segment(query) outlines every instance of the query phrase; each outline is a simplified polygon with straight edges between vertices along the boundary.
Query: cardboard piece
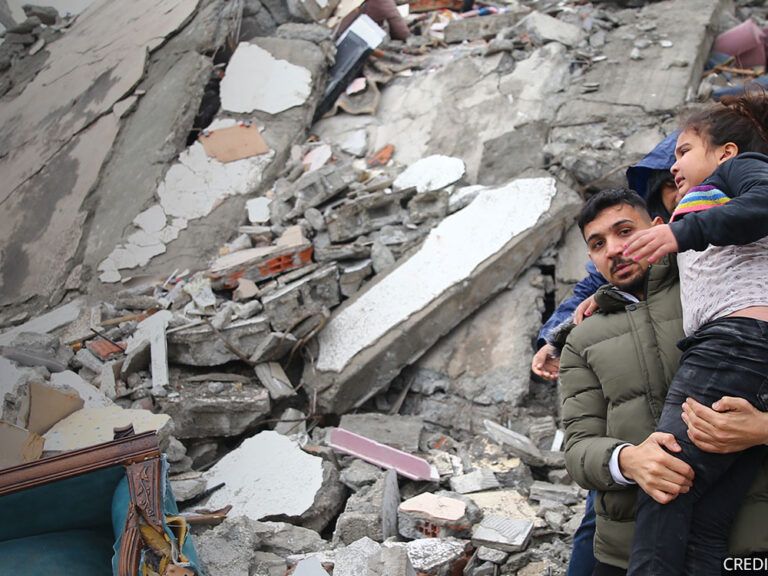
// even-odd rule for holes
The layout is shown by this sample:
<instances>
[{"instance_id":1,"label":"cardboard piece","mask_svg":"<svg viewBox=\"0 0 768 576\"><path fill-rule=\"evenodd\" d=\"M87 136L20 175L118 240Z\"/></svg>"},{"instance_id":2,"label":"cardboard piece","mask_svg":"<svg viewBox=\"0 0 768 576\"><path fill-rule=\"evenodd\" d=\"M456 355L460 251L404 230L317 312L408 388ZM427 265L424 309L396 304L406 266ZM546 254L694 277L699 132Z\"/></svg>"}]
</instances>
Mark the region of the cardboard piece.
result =
<instances>
[{"instance_id":1,"label":"cardboard piece","mask_svg":"<svg viewBox=\"0 0 768 576\"><path fill-rule=\"evenodd\" d=\"M32 381L30 385L30 410L27 426L28 430L36 434L43 435L55 424L84 406L84 401L74 390L70 392L49 387L39 382Z\"/></svg>"},{"instance_id":2,"label":"cardboard piece","mask_svg":"<svg viewBox=\"0 0 768 576\"><path fill-rule=\"evenodd\" d=\"M39 459L42 453L44 441L43 438L33 432L17 426L5 421L0 420L0 468L5 468L33 461Z\"/></svg>"},{"instance_id":3,"label":"cardboard piece","mask_svg":"<svg viewBox=\"0 0 768 576\"><path fill-rule=\"evenodd\" d=\"M198 138L205 150L207 155L225 163L267 153L270 150L256 126L252 124L241 124L231 127L202 132Z\"/></svg>"}]
</instances>

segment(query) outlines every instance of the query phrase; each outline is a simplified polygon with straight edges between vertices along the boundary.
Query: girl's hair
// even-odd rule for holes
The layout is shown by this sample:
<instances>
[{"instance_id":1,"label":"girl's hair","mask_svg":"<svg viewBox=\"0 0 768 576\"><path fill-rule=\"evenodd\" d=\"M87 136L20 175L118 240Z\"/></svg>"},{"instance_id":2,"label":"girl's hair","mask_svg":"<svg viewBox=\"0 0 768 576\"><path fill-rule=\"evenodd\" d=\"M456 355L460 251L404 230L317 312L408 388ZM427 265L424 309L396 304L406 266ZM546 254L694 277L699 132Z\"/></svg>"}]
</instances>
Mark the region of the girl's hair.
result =
<instances>
[{"instance_id":1,"label":"girl's hair","mask_svg":"<svg viewBox=\"0 0 768 576\"><path fill-rule=\"evenodd\" d=\"M758 84L746 85L744 94L725 96L716 104L691 114L683 123L683 130L692 128L710 147L718 147L730 141L738 146L739 153L748 152L756 152L768 154L768 92Z\"/></svg>"}]
</instances>

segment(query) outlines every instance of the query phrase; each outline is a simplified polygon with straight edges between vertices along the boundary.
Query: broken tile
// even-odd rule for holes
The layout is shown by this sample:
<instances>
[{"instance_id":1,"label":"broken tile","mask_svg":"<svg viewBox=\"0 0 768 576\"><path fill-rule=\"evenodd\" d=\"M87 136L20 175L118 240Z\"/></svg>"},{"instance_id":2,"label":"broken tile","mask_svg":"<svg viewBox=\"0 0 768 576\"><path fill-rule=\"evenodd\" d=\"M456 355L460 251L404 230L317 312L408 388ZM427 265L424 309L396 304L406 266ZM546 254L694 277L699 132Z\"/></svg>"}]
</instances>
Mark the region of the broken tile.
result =
<instances>
[{"instance_id":1,"label":"broken tile","mask_svg":"<svg viewBox=\"0 0 768 576\"><path fill-rule=\"evenodd\" d=\"M37 434L28 430L14 425L1 419L0 421L0 444L3 448L0 451L0 468L4 468L33 461L39 459L43 451L44 439Z\"/></svg>"},{"instance_id":2,"label":"broken tile","mask_svg":"<svg viewBox=\"0 0 768 576\"><path fill-rule=\"evenodd\" d=\"M492 470L483 468L463 475L451 477L450 481L451 489L456 492L463 494L498 488L501 487Z\"/></svg>"},{"instance_id":3,"label":"broken tile","mask_svg":"<svg viewBox=\"0 0 768 576\"><path fill-rule=\"evenodd\" d=\"M265 431L245 440L237 449L228 454L206 473L209 488L225 481L225 486L210 497L205 506L214 509L231 504L233 508L229 516L244 515L256 520L272 515L299 516L312 506L316 495L323 483L322 459L305 453L296 442L276 432Z\"/></svg>"},{"instance_id":4,"label":"broken tile","mask_svg":"<svg viewBox=\"0 0 768 576\"><path fill-rule=\"evenodd\" d=\"M516 552L524 550L528 546L534 525L531 520L507 517L499 515L490 514L485 516L481 522L475 529L472 536L473 544L485 546L508 552Z\"/></svg>"},{"instance_id":5,"label":"broken tile","mask_svg":"<svg viewBox=\"0 0 768 576\"><path fill-rule=\"evenodd\" d=\"M469 537L472 524L468 517L466 503L457 499L426 492L400 503L397 512L399 533L406 538L443 538L451 536L462 537Z\"/></svg>"},{"instance_id":6,"label":"broken tile","mask_svg":"<svg viewBox=\"0 0 768 576\"><path fill-rule=\"evenodd\" d=\"M359 458L386 469L394 469L403 476L415 480L439 481L439 477L434 469L423 459L379 443L348 431L340 428L333 428L330 434L330 445L334 449Z\"/></svg>"},{"instance_id":7,"label":"broken tile","mask_svg":"<svg viewBox=\"0 0 768 576\"><path fill-rule=\"evenodd\" d=\"M258 110L272 114L276 114L293 107L302 105L307 99L311 91L311 74L307 69L276 58L266 50L254 44L241 42L228 62L225 74L220 86L222 108L227 111L239 113L248 113Z\"/></svg>"},{"instance_id":8,"label":"broken tile","mask_svg":"<svg viewBox=\"0 0 768 576\"><path fill-rule=\"evenodd\" d=\"M44 450L58 452L78 449L113 440L114 428L121 427L131 424L136 434L148 431L157 431L161 438L170 434L171 420L169 416L162 414L154 414L147 410L123 409L117 406L110 406L99 408L84 408L77 411L60 421L48 430L43 436L46 442Z\"/></svg>"}]
</instances>

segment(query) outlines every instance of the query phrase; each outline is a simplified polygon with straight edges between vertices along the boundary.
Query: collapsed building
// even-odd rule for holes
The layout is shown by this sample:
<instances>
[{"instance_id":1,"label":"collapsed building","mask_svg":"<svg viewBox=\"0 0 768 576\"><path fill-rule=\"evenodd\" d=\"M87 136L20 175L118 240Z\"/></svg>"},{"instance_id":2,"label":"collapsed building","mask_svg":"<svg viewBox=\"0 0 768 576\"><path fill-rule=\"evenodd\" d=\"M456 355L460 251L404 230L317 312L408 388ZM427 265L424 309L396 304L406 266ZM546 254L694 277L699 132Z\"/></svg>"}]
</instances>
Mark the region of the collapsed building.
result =
<instances>
[{"instance_id":1,"label":"collapsed building","mask_svg":"<svg viewBox=\"0 0 768 576\"><path fill-rule=\"evenodd\" d=\"M3 176L1 373L5 467L112 441L114 428L156 431L182 513L187 512L202 567L212 574L457 574L563 574L572 536L582 517L584 493L565 472L555 386L530 380L530 359L541 320L583 274L585 252L572 223L586 192L624 183L623 172L675 127L674 115L685 104L759 75L760 62L707 62L717 33L767 17L760 6L691 0L631 4L506 2L492 14L460 17L436 3L412 3L408 20L415 33L406 41L387 41L358 55L365 66L319 119L342 47L335 42L332 24L345 7L317 2L234 2L178 0L169 4L96 2L76 18L31 11L21 30L6 26L0 164Z\"/></svg>"}]
</instances>

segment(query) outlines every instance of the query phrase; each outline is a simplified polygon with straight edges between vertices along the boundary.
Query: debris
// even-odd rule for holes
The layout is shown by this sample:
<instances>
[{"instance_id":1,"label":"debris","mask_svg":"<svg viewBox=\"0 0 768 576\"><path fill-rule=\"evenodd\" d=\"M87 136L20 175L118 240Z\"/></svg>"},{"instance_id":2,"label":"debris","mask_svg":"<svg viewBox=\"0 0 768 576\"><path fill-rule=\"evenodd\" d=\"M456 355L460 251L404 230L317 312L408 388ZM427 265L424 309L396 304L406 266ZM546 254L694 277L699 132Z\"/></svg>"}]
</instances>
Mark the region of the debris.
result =
<instances>
[{"instance_id":1,"label":"debris","mask_svg":"<svg viewBox=\"0 0 768 576\"><path fill-rule=\"evenodd\" d=\"M37 434L31 431L12 424L0 419L0 443L3 447L0 451L0 469L32 461L39 459L43 451L44 439Z\"/></svg>"},{"instance_id":2,"label":"debris","mask_svg":"<svg viewBox=\"0 0 768 576\"><path fill-rule=\"evenodd\" d=\"M718 35L714 44L714 51L734 56L738 68L765 67L766 63L766 33L753 19L748 19L740 24Z\"/></svg>"},{"instance_id":3,"label":"debris","mask_svg":"<svg viewBox=\"0 0 768 576\"><path fill-rule=\"evenodd\" d=\"M433 155L422 159L411 165L396 178L393 184L394 190L402 190L415 187L418 193L442 189L458 181L465 173L465 165L461 159L449 157L444 155Z\"/></svg>"},{"instance_id":4,"label":"debris","mask_svg":"<svg viewBox=\"0 0 768 576\"><path fill-rule=\"evenodd\" d=\"M516 552L524 550L529 544L534 524L531 520L505 517L498 515L486 515L475 530L472 536L473 543L479 546L485 546L507 552Z\"/></svg>"},{"instance_id":5,"label":"debris","mask_svg":"<svg viewBox=\"0 0 768 576\"><path fill-rule=\"evenodd\" d=\"M388 415L376 413L343 414L338 427L375 441L405 451L418 451L420 438L424 425L422 418L418 416Z\"/></svg>"},{"instance_id":6,"label":"debris","mask_svg":"<svg viewBox=\"0 0 768 576\"><path fill-rule=\"evenodd\" d=\"M250 113L256 110L274 114L302 105L307 99L311 91L311 74L307 69L284 60L279 60L259 45L241 42L237 47L227 66L225 75L221 82L220 89L222 108L226 111L238 113Z\"/></svg>"},{"instance_id":7,"label":"debris","mask_svg":"<svg viewBox=\"0 0 768 576\"><path fill-rule=\"evenodd\" d=\"M396 472L391 469L383 473L379 472L379 477L376 482L360 489L348 499L344 511L337 520L333 539L349 545L363 537L368 537L377 542L381 542L398 534L398 506L400 502L400 496Z\"/></svg>"},{"instance_id":8,"label":"debris","mask_svg":"<svg viewBox=\"0 0 768 576\"><path fill-rule=\"evenodd\" d=\"M257 126L251 122L244 122L237 125L213 130L205 130L197 137L208 155L223 163L230 162L269 152L269 148L261 135Z\"/></svg>"},{"instance_id":9,"label":"debris","mask_svg":"<svg viewBox=\"0 0 768 576\"><path fill-rule=\"evenodd\" d=\"M530 439L498 424L489 420L483 420L488 433L496 442L508 446L515 454L520 456L527 464L534 466L541 466L545 465L544 456L538 448L533 443Z\"/></svg>"},{"instance_id":10,"label":"debris","mask_svg":"<svg viewBox=\"0 0 768 576\"><path fill-rule=\"evenodd\" d=\"M428 464L426 460L387 446L340 428L334 428L330 435L330 444L333 449L349 454L386 469L394 469L401 475L414 480L438 481L439 477L435 469Z\"/></svg>"},{"instance_id":11,"label":"debris","mask_svg":"<svg viewBox=\"0 0 768 576\"><path fill-rule=\"evenodd\" d=\"M532 11L517 24L517 29L535 37L540 38L544 41L553 41L558 42L567 46L574 46L579 43L583 35L581 29L577 26L567 23L538 11Z\"/></svg>"},{"instance_id":12,"label":"debris","mask_svg":"<svg viewBox=\"0 0 768 576\"><path fill-rule=\"evenodd\" d=\"M450 481L451 489L456 492L463 494L491 489L500 488L500 485L492 470L483 468L463 475L455 476L451 477Z\"/></svg>"},{"instance_id":13,"label":"debris","mask_svg":"<svg viewBox=\"0 0 768 576\"><path fill-rule=\"evenodd\" d=\"M162 414L154 414L146 410L123 409L117 406L106 406L108 407L92 408L86 407L74 412L51 427L43 436L46 442L45 447L46 452L60 452L80 449L109 441L113 436L114 428L132 425L137 434L154 430L162 439L170 434L171 422L170 416Z\"/></svg>"},{"instance_id":14,"label":"debris","mask_svg":"<svg viewBox=\"0 0 768 576\"><path fill-rule=\"evenodd\" d=\"M74 391L59 390L48 386L40 382L32 381L29 385L29 415L26 428L32 432L40 435L44 434L54 425L61 420L84 406L84 400Z\"/></svg>"},{"instance_id":15,"label":"debris","mask_svg":"<svg viewBox=\"0 0 768 576\"><path fill-rule=\"evenodd\" d=\"M367 166L371 168L383 166L387 165L391 159L394 152L394 146L390 144L385 146L379 150L370 157L366 162Z\"/></svg>"},{"instance_id":16,"label":"debris","mask_svg":"<svg viewBox=\"0 0 768 576\"><path fill-rule=\"evenodd\" d=\"M322 459L307 454L293 441L277 432L264 431L242 442L240 447L226 455L207 474L207 486L212 486L225 481L225 487L212 495L207 503L208 507L219 507L229 504L233 505L234 516L244 515L255 520L274 515L293 517L300 516L312 506L316 495L323 484Z\"/></svg>"},{"instance_id":17,"label":"debris","mask_svg":"<svg viewBox=\"0 0 768 576\"><path fill-rule=\"evenodd\" d=\"M518 179L500 188L485 190L466 208L448 217L433 229L418 251L393 269L372 287L352 299L345 307L334 314L318 336L319 351L315 365L307 370L306 381L312 388L323 391L318 396L318 405L323 411L342 412L359 405L386 387L399 372L477 307L500 290L541 251L554 230L562 230L566 215L570 215L578 204L575 193L564 190L557 194L554 180L548 178Z\"/></svg>"},{"instance_id":18,"label":"debris","mask_svg":"<svg viewBox=\"0 0 768 576\"><path fill-rule=\"evenodd\" d=\"M413 539L424 538L469 537L472 525L465 502L457 499L426 492L417 496L404 501L398 506L398 531L404 537Z\"/></svg>"},{"instance_id":19,"label":"debris","mask_svg":"<svg viewBox=\"0 0 768 576\"><path fill-rule=\"evenodd\" d=\"M255 374L264 387L268 390L271 398L276 401L282 398L294 396L296 393L289 379L286 375L281 365L276 362L260 363L254 367Z\"/></svg>"},{"instance_id":20,"label":"debris","mask_svg":"<svg viewBox=\"0 0 768 576\"><path fill-rule=\"evenodd\" d=\"M573 485L553 484L541 481L535 481L531 487L529 497L530 499L538 501L549 500L568 505L577 504L585 498L584 490L577 486Z\"/></svg>"}]
</instances>

